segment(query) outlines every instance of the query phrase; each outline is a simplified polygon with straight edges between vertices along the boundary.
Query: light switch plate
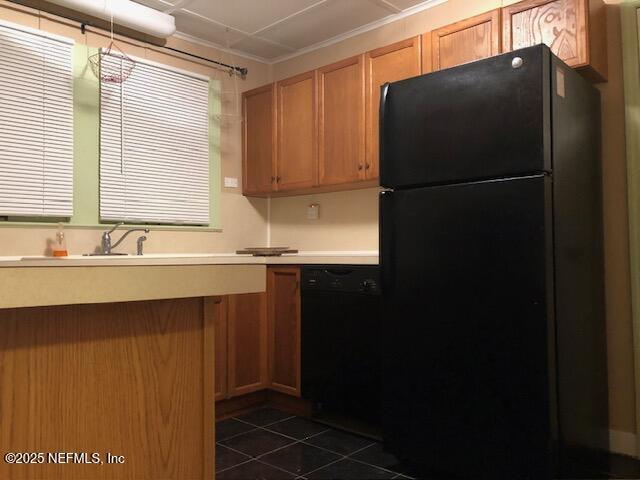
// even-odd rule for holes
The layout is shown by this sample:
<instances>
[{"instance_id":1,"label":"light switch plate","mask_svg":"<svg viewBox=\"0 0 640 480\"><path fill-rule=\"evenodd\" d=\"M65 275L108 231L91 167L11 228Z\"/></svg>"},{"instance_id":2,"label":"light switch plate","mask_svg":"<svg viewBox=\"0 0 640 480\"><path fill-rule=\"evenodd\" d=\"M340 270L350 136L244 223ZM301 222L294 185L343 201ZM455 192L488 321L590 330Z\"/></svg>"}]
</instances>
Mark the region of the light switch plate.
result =
<instances>
[{"instance_id":1,"label":"light switch plate","mask_svg":"<svg viewBox=\"0 0 640 480\"><path fill-rule=\"evenodd\" d=\"M312 220L317 220L319 217L319 204L313 203L315 204L310 204L307 209L307 219Z\"/></svg>"},{"instance_id":2,"label":"light switch plate","mask_svg":"<svg viewBox=\"0 0 640 480\"><path fill-rule=\"evenodd\" d=\"M224 177L224 186L227 188L238 188L238 178L232 177Z\"/></svg>"}]
</instances>

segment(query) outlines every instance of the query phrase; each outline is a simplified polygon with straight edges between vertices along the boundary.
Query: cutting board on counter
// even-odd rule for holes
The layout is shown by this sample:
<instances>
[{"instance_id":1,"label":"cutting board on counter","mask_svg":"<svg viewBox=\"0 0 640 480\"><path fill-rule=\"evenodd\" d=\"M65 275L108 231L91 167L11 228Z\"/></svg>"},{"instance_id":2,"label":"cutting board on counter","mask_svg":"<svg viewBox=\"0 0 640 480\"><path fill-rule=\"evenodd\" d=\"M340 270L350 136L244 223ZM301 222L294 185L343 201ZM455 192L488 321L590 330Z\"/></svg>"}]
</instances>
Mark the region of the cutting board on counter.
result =
<instances>
[{"instance_id":1,"label":"cutting board on counter","mask_svg":"<svg viewBox=\"0 0 640 480\"><path fill-rule=\"evenodd\" d=\"M288 247L250 247L241 250L237 250L235 254L246 254L256 256L279 256L285 254L298 253L298 249L291 249Z\"/></svg>"}]
</instances>

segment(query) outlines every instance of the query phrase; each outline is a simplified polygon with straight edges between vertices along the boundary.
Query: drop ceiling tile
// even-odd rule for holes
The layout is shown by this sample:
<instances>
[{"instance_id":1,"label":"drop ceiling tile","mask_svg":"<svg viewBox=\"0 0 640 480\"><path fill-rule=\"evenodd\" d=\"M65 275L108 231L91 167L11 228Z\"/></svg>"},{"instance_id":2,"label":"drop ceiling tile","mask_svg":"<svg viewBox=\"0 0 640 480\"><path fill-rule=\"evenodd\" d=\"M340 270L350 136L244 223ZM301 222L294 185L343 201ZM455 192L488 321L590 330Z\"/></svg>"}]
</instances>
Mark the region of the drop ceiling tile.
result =
<instances>
[{"instance_id":1,"label":"drop ceiling tile","mask_svg":"<svg viewBox=\"0 0 640 480\"><path fill-rule=\"evenodd\" d=\"M239 51L247 53L267 59L272 59L292 52L290 50L254 37L245 37L245 38L234 44L232 48Z\"/></svg>"},{"instance_id":2,"label":"drop ceiling tile","mask_svg":"<svg viewBox=\"0 0 640 480\"><path fill-rule=\"evenodd\" d=\"M248 33L252 33L282 19L316 4L325 2L324 0L210 0L192 0L184 7L186 9ZM347 4L353 0L342 0Z\"/></svg>"},{"instance_id":3,"label":"drop ceiling tile","mask_svg":"<svg viewBox=\"0 0 640 480\"><path fill-rule=\"evenodd\" d=\"M177 30L184 33L225 47L234 43L242 39L244 35L237 31L225 28L224 26L209 22L194 16L189 15L181 12L175 12L174 15L176 19L176 26Z\"/></svg>"},{"instance_id":4,"label":"drop ceiling tile","mask_svg":"<svg viewBox=\"0 0 640 480\"><path fill-rule=\"evenodd\" d=\"M386 0L387 2L400 9L403 10L416 6L423 3L427 3L423 0Z\"/></svg>"},{"instance_id":5,"label":"drop ceiling tile","mask_svg":"<svg viewBox=\"0 0 640 480\"><path fill-rule=\"evenodd\" d=\"M326 40L380 19L391 15L388 10L368 0L329 0L313 8L260 32L259 36L278 43L301 49Z\"/></svg>"}]
</instances>

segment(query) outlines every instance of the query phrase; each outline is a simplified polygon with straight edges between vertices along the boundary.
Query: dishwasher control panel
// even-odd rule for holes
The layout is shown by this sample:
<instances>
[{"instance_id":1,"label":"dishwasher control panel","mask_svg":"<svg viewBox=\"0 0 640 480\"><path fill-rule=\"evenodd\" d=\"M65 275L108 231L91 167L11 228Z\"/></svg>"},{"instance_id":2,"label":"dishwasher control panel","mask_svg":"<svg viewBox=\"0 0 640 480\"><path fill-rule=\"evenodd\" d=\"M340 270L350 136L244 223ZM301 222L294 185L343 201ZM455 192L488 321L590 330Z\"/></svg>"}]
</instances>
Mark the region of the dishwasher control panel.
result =
<instances>
[{"instance_id":1,"label":"dishwasher control panel","mask_svg":"<svg viewBox=\"0 0 640 480\"><path fill-rule=\"evenodd\" d=\"M375 295L380 294L379 267L374 265L323 265L315 266L304 266L302 270L302 289L308 291L337 291L349 293L355 293Z\"/></svg>"}]
</instances>

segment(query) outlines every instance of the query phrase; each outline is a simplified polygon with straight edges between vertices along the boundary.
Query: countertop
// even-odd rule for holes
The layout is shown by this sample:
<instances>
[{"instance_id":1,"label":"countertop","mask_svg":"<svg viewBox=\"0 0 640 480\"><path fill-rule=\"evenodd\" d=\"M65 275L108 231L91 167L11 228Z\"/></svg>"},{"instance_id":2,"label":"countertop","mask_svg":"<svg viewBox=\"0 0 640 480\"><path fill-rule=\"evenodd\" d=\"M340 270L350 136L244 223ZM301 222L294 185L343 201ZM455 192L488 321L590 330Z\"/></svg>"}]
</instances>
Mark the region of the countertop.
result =
<instances>
[{"instance_id":1,"label":"countertop","mask_svg":"<svg viewBox=\"0 0 640 480\"><path fill-rule=\"evenodd\" d=\"M232 254L150 254L142 256L122 256L100 257L71 256L63 258L33 257L0 257L0 309L75 304L109 303L174 298L202 297L261 292L266 291L266 266L271 265L335 264L378 264L377 252L302 252L278 257L256 257Z\"/></svg>"},{"instance_id":2,"label":"countertop","mask_svg":"<svg viewBox=\"0 0 640 480\"><path fill-rule=\"evenodd\" d=\"M296 254L287 254L275 257L257 257L227 253L177 254L146 254L142 256L131 255L121 256L85 256L75 255L58 258L39 256L22 257L18 256L0 256L0 268L33 267L89 267L140 266L197 265L278 265L331 264L353 264L374 265L378 264L378 251L355 251L335 252L307 251Z\"/></svg>"}]
</instances>

